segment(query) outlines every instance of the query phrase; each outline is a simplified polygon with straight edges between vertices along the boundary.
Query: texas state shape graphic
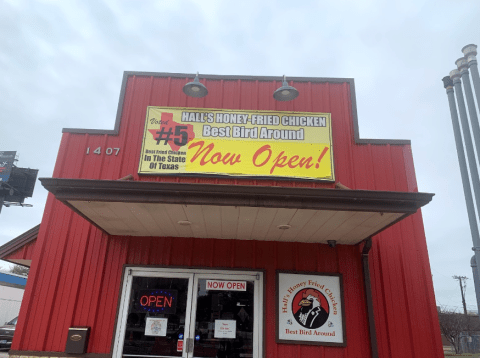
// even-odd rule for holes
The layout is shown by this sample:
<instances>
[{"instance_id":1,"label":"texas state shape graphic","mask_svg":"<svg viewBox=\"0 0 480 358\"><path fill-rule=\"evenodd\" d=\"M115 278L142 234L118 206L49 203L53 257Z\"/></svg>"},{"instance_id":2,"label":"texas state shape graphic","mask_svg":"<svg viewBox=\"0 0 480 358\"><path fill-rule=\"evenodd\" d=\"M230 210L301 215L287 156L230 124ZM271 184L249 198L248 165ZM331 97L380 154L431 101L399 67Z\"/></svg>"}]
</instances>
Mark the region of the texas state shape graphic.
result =
<instances>
[{"instance_id":1,"label":"texas state shape graphic","mask_svg":"<svg viewBox=\"0 0 480 358\"><path fill-rule=\"evenodd\" d=\"M195 138L195 134L193 129L193 125L189 124L178 123L173 120L173 113L162 112L161 117L161 123L159 129L149 129L148 131L153 135L153 139L157 142L158 145L164 145L168 144L172 150L177 151L182 147Z\"/></svg>"}]
</instances>

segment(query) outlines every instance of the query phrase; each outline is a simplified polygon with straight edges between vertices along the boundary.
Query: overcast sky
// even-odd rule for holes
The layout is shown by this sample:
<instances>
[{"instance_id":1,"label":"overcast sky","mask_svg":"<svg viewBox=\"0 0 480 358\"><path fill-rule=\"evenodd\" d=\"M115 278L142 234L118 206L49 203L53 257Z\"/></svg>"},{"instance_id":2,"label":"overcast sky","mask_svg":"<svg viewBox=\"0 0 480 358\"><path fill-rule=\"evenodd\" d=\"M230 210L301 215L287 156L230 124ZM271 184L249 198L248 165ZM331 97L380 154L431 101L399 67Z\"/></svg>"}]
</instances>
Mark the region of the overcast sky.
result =
<instances>
[{"instance_id":1,"label":"overcast sky","mask_svg":"<svg viewBox=\"0 0 480 358\"><path fill-rule=\"evenodd\" d=\"M63 127L113 129L123 71L202 73L228 75L274 75L355 78L361 138L411 139L419 191L436 193L432 202L423 209L423 214L437 303L461 310L460 288L453 275L467 276L467 309L477 310L470 261L473 252L447 99L441 80L453 68L463 46L472 43L480 45L480 3L476 0L423 0L251 1L123 1L119 0L69 1L0 0L0 150L17 151L19 157L18 166L39 169L39 177L51 177ZM4 207L0 216L0 246L41 222L47 191L37 182L33 198L27 199L33 208Z\"/></svg>"}]
</instances>

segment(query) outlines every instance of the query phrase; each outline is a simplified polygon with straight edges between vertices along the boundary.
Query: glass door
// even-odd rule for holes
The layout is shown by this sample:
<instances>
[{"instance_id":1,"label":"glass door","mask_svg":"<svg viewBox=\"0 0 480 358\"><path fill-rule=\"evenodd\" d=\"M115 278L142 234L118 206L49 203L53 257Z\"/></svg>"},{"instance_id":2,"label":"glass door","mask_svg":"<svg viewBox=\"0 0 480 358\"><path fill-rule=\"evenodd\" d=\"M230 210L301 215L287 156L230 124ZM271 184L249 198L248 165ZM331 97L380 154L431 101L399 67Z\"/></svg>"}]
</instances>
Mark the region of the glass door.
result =
<instances>
[{"instance_id":1,"label":"glass door","mask_svg":"<svg viewBox=\"0 0 480 358\"><path fill-rule=\"evenodd\" d=\"M258 306L259 300L258 294L260 290L256 275L223 274L204 273L195 275L192 309L193 311L190 335L194 340L193 357L224 358L244 358L259 357L259 328L258 321L262 315Z\"/></svg>"},{"instance_id":2,"label":"glass door","mask_svg":"<svg viewBox=\"0 0 480 358\"><path fill-rule=\"evenodd\" d=\"M126 271L122 292L113 357L117 358L142 357L150 358L161 357L179 357L190 358L194 357L217 358L258 358L262 356L262 325L263 277L261 273L227 271L179 269L159 269L131 268Z\"/></svg>"},{"instance_id":3,"label":"glass door","mask_svg":"<svg viewBox=\"0 0 480 358\"><path fill-rule=\"evenodd\" d=\"M187 353L183 343L188 338L191 310L193 279L193 273L165 271L145 271L128 269L131 271L124 284L115 349L115 357L187 357Z\"/></svg>"}]
</instances>

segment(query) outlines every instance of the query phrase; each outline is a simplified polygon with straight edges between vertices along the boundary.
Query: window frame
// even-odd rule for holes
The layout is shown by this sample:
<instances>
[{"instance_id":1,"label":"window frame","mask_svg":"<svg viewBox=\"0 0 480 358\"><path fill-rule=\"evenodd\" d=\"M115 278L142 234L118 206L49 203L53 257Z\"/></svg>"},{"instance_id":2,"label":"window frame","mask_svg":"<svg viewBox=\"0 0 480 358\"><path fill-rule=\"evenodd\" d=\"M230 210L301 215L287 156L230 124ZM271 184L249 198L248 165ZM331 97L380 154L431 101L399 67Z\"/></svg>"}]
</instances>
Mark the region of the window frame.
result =
<instances>
[{"instance_id":1,"label":"window frame","mask_svg":"<svg viewBox=\"0 0 480 358\"><path fill-rule=\"evenodd\" d=\"M188 352L187 342L186 338L193 338L194 334L194 326L196 318L197 292L199 279L224 279L247 280L254 282L254 307L253 358L264 358L264 297L265 291L264 282L264 271L260 270L211 269L197 268L152 267L138 266L125 266L122 281L120 296L117 312L117 319L113 341L112 358L122 358L128 311L133 280L134 277L150 277L189 278L186 318L185 323L185 333L188 333L184 340L184 347L181 358L193 358L193 350ZM154 358L160 356L151 356Z\"/></svg>"}]
</instances>

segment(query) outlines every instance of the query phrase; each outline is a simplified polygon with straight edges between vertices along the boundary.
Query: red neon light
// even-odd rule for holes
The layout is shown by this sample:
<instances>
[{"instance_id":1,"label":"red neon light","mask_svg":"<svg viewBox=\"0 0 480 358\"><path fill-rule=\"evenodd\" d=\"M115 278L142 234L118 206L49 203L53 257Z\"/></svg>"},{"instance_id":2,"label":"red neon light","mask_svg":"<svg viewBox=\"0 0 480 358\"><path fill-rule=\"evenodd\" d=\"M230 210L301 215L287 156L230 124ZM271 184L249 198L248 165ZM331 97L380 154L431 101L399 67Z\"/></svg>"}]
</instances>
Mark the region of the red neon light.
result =
<instances>
[{"instance_id":1,"label":"red neon light","mask_svg":"<svg viewBox=\"0 0 480 358\"><path fill-rule=\"evenodd\" d=\"M171 309L172 305L173 297L168 297L161 295L162 296L149 295L145 295L140 298L140 302L141 306L156 307L170 307Z\"/></svg>"}]
</instances>

